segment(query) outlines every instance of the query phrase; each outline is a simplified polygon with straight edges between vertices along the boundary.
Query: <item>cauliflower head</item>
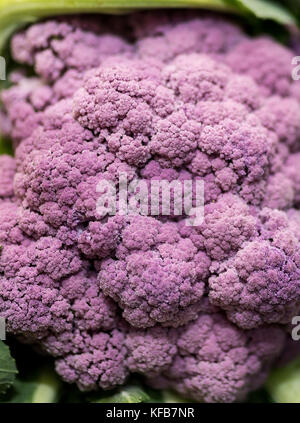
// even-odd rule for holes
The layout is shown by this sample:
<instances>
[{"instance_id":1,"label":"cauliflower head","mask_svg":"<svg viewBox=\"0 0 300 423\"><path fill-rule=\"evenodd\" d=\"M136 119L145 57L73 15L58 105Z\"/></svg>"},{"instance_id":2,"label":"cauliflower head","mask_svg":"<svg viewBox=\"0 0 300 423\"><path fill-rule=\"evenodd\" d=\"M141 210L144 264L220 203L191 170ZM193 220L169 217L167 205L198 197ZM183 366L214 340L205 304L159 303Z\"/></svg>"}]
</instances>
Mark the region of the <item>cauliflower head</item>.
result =
<instances>
[{"instance_id":1,"label":"cauliflower head","mask_svg":"<svg viewBox=\"0 0 300 423\"><path fill-rule=\"evenodd\" d=\"M8 331L21 340L55 357L56 369L65 381L77 384L81 390L108 389L124 383L130 373L140 373L154 386L171 388L196 401L227 402L241 400L251 391L263 383L273 362L285 347L287 336L286 327L300 307L300 184L298 169L300 150L300 94L291 78L290 65L293 52L267 37L250 38L238 27L221 17L195 12L150 13L145 12L123 17L68 17L37 23L11 38L12 55L21 68L10 75L12 86L1 94L4 109L0 115L0 124L13 139L16 157L0 156L0 315L6 319ZM164 214L160 203L156 215L98 215L99 181L117 182L121 173L126 173L130 182L141 179L147 187L152 181L204 181L204 221L196 226L187 226L185 215ZM27 76L28 67L34 68L35 76Z\"/></svg>"}]
</instances>

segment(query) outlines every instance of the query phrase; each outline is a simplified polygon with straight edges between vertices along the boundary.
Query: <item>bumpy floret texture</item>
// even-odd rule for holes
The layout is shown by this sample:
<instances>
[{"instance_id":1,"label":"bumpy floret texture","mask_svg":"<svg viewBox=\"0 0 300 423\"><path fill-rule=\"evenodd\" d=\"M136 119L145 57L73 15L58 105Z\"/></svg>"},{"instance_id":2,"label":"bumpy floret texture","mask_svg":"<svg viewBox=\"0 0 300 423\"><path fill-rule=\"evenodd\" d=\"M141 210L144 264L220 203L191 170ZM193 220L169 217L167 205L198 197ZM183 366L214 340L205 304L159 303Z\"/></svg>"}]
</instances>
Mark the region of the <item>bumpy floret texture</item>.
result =
<instances>
[{"instance_id":1,"label":"bumpy floret texture","mask_svg":"<svg viewBox=\"0 0 300 423\"><path fill-rule=\"evenodd\" d=\"M162 223L155 219L150 217L135 216L123 232L121 244L116 248L116 256L119 260L109 258L102 261L98 278L100 286L104 293L119 303L123 311L123 316L133 327L149 327L159 323L165 326L179 326L190 320L195 319L204 293L205 286L204 282L209 272L210 259L202 252L198 252L192 241L187 238L180 238L176 223ZM142 236L145 230L146 235Z\"/></svg>"},{"instance_id":2,"label":"bumpy floret texture","mask_svg":"<svg viewBox=\"0 0 300 423\"><path fill-rule=\"evenodd\" d=\"M159 377L152 377L151 382L157 388L175 388L180 392L198 401L211 402L230 402L243 399L247 390L257 388L262 383L270 367L268 360L280 352L285 341L285 337L281 329L274 327L255 329L245 332L233 325L222 315L211 312L210 314L200 313L197 320L188 324L178 337L177 344L178 352L167 372L162 372Z\"/></svg>"},{"instance_id":3,"label":"bumpy floret texture","mask_svg":"<svg viewBox=\"0 0 300 423\"><path fill-rule=\"evenodd\" d=\"M300 194L299 162L300 158L299 92L291 78L292 51L265 37L250 39L241 29L219 17L192 12L150 13L120 17L67 17L38 23L14 36L11 44L13 57L22 67L10 75L12 86L0 94L4 107L1 113L2 130L14 140L15 158L0 157L0 315L6 319L8 331L18 338L55 357L57 371L68 383L76 383L81 390L108 389L124 383L130 373L140 373L154 386L171 388L196 401L219 402L240 401L253 389L261 385L286 344L286 327L300 308ZM124 199L119 181L126 177L128 208L116 209L115 199ZM198 189L204 185L203 218L195 217ZM182 204L178 183L189 187L190 205ZM168 210L162 192L165 181L171 185ZM158 198L153 199L151 188L158 185ZM33 67L36 76L26 76L27 67Z\"/></svg>"}]
</instances>

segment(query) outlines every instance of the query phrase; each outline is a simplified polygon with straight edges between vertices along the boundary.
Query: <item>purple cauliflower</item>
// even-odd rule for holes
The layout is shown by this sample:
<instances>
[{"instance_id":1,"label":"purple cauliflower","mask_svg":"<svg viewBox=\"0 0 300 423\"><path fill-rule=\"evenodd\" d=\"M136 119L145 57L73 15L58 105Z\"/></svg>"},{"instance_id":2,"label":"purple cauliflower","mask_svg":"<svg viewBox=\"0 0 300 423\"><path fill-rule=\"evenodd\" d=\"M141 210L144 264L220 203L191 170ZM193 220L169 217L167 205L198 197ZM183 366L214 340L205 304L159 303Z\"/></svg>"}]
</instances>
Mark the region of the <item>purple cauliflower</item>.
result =
<instances>
[{"instance_id":1,"label":"purple cauliflower","mask_svg":"<svg viewBox=\"0 0 300 423\"><path fill-rule=\"evenodd\" d=\"M6 319L8 331L20 340L54 357L57 371L65 381L77 384L81 390L109 389L122 384L131 373L140 373L153 387L170 388L195 401L216 402L241 401L251 391L261 385L288 342L287 327L300 308L300 181L298 170L300 157L300 97L291 76L290 64L293 52L267 37L249 38L240 28L220 17L196 12L164 13L144 12L125 17L64 17L35 24L15 35L11 42L12 55L21 68L10 75L12 86L1 93L3 130L13 139L15 157L0 156L0 316ZM165 213L163 198L158 199L155 213L150 213L152 204L148 187L164 181L174 185L169 198L174 202L180 197L174 186L175 182L204 182L204 219L196 225L188 225L189 209L176 214L175 206ZM138 213L110 213L107 204L122 196L120 187L108 194L125 173L130 184L129 203L139 194ZM189 194L193 205L197 202L193 184ZM26 75L26 66L34 67L35 77Z\"/></svg>"}]
</instances>

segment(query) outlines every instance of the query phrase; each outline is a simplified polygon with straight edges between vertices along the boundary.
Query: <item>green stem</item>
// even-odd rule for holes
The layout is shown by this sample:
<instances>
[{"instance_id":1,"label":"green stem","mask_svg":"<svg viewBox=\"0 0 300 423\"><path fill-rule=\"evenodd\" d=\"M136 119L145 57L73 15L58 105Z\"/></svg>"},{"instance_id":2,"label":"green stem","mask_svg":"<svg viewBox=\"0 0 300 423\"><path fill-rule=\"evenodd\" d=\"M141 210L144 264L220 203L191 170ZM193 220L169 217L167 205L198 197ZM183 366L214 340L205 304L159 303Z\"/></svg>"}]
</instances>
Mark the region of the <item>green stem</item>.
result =
<instances>
[{"instance_id":1,"label":"green stem","mask_svg":"<svg viewBox=\"0 0 300 423\"><path fill-rule=\"evenodd\" d=\"M57 401L61 386L61 383L57 376L51 368L45 367L41 372L38 378L37 383L37 387L33 394L32 399L32 403L54 403Z\"/></svg>"},{"instance_id":2,"label":"green stem","mask_svg":"<svg viewBox=\"0 0 300 423\"><path fill-rule=\"evenodd\" d=\"M270 395L275 402L280 403L300 403L300 357L286 366L273 371L270 376L266 384L266 387Z\"/></svg>"}]
</instances>

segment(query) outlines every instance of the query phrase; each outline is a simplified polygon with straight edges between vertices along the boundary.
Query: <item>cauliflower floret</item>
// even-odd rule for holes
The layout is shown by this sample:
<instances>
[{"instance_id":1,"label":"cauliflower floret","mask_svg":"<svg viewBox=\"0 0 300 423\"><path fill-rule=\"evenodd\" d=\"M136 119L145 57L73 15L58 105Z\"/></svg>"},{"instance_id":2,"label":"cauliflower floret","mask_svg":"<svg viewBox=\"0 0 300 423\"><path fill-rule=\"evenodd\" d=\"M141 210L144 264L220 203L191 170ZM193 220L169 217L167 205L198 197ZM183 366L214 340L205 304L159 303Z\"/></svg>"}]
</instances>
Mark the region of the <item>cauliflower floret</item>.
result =
<instances>
[{"instance_id":1,"label":"cauliflower floret","mask_svg":"<svg viewBox=\"0 0 300 423\"><path fill-rule=\"evenodd\" d=\"M64 379L67 383L77 383L78 387L83 391L91 390L100 387L104 389L110 388L124 383L128 373L126 366L126 348L124 344L124 333L114 328L110 333L96 333L87 340L85 344L85 352L78 354L73 354L67 355L56 361L56 370Z\"/></svg>"},{"instance_id":2,"label":"cauliflower floret","mask_svg":"<svg viewBox=\"0 0 300 423\"><path fill-rule=\"evenodd\" d=\"M103 261L100 266L99 279L100 286L104 293L119 303L123 310L123 316L133 327L145 327L154 326L156 322L169 326L179 326L196 317L204 292L204 282L208 275L208 270L210 263L209 258L202 252L198 253L197 249L189 239L180 239L176 225L163 224L152 218L144 217L138 217L124 230L123 241L116 250L116 260L110 258ZM140 231L144 231L147 235L144 239L140 239Z\"/></svg>"},{"instance_id":3,"label":"cauliflower floret","mask_svg":"<svg viewBox=\"0 0 300 423\"><path fill-rule=\"evenodd\" d=\"M275 323L288 324L300 308L300 265L299 242L293 227L289 227L289 223L285 214L278 218L278 212L266 209L261 213L265 225L270 227L261 231L261 236L250 242L245 243L235 256L222 264L216 276L212 276L209 281L210 290L209 295L212 302L226 311L229 319L245 329L255 328L263 323ZM271 216L275 212L275 217Z\"/></svg>"},{"instance_id":4,"label":"cauliflower floret","mask_svg":"<svg viewBox=\"0 0 300 423\"><path fill-rule=\"evenodd\" d=\"M127 334L125 343L128 350L128 358L127 365L130 371L155 376L168 368L171 364L177 351L176 340L177 342L177 330L156 326L145 330L131 329Z\"/></svg>"},{"instance_id":5,"label":"cauliflower floret","mask_svg":"<svg viewBox=\"0 0 300 423\"><path fill-rule=\"evenodd\" d=\"M248 391L253 389L262 384L272 363L272 358L282 350L286 338L283 330L277 327L261 328L246 332L236 327L222 315L218 313L207 314L202 312L196 321L189 324L179 336L176 344L178 352L168 370L162 373L160 377L150 379L150 383L156 388L176 388L181 394L200 402L230 402L243 400Z\"/></svg>"}]
</instances>

